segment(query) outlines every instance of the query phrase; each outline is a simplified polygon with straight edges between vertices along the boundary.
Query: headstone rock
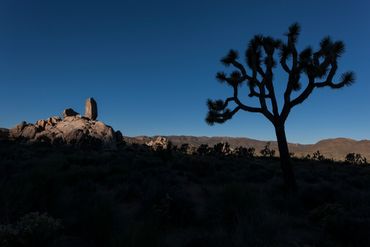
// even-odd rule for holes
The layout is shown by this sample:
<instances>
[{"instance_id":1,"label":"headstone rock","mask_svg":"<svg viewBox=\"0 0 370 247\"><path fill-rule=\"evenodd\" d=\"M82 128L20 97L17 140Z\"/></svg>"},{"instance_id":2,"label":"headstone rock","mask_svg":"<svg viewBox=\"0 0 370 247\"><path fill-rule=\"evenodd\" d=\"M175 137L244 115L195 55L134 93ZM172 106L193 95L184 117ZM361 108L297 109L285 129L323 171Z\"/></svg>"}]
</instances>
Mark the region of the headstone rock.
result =
<instances>
[{"instance_id":1,"label":"headstone rock","mask_svg":"<svg viewBox=\"0 0 370 247\"><path fill-rule=\"evenodd\" d=\"M92 120L96 120L98 115L97 105L96 101L92 98L88 98L86 101L85 106L85 117Z\"/></svg>"}]
</instances>

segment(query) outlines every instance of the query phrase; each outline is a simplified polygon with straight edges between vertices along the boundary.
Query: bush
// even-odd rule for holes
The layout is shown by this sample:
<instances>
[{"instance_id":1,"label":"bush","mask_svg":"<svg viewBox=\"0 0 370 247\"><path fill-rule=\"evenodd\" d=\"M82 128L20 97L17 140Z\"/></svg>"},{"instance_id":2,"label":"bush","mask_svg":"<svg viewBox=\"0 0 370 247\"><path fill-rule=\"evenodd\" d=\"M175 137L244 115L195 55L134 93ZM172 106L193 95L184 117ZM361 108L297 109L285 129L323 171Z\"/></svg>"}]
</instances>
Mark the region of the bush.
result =
<instances>
[{"instance_id":1,"label":"bush","mask_svg":"<svg viewBox=\"0 0 370 247\"><path fill-rule=\"evenodd\" d=\"M253 158L255 155L255 148L251 147L247 148L240 146L236 148L235 147L234 154L235 155L239 157Z\"/></svg>"},{"instance_id":2,"label":"bush","mask_svg":"<svg viewBox=\"0 0 370 247\"><path fill-rule=\"evenodd\" d=\"M349 164L356 165L366 165L367 163L367 159L360 154L356 153L348 153L345 158L345 162Z\"/></svg>"},{"instance_id":3,"label":"bush","mask_svg":"<svg viewBox=\"0 0 370 247\"><path fill-rule=\"evenodd\" d=\"M202 144L198 147L197 151L198 155L205 155L209 154L210 150L210 149L207 144Z\"/></svg>"},{"instance_id":4,"label":"bush","mask_svg":"<svg viewBox=\"0 0 370 247\"><path fill-rule=\"evenodd\" d=\"M190 146L188 143L185 143L181 145L179 149L180 152L184 154L189 154Z\"/></svg>"},{"instance_id":5,"label":"bush","mask_svg":"<svg viewBox=\"0 0 370 247\"><path fill-rule=\"evenodd\" d=\"M338 245L335 246L345 246L358 247L369 246L370 240L369 230L370 228L370 220L365 218L360 219L348 216L338 216L330 217L324 227L325 232L327 233L329 237L335 241Z\"/></svg>"},{"instance_id":6,"label":"bush","mask_svg":"<svg viewBox=\"0 0 370 247\"><path fill-rule=\"evenodd\" d=\"M274 157L275 153L275 150L271 149L270 146L270 144L272 143L268 142L267 143L264 147L260 152L260 153L262 156L263 157Z\"/></svg>"},{"instance_id":7,"label":"bush","mask_svg":"<svg viewBox=\"0 0 370 247\"><path fill-rule=\"evenodd\" d=\"M6 225L0 225L0 242L1 246L5 247L16 246L48 246L52 244L55 240L58 235L58 233L62 228L60 220L52 218L45 213L41 214L38 212L32 212L24 216L13 225L12 224Z\"/></svg>"},{"instance_id":8,"label":"bush","mask_svg":"<svg viewBox=\"0 0 370 247\"><path fill-rule=\"evenodd\" d=\"M324 155L321 154L319 150L317 150L317 151L313 153L312 158L314 160L320 161L324 161L326 159Z\"/></svg>"},{"instance_id":9,"label":"bush","mask_svg":"<svg viewBox=\"0 0 370 247\"><path fill-rule=\"evenodd\" d=\"M231 153L231 151L229 143L225 142L226 143L218 143L213 146L212 153L218 155L227 155Z\"/></svg>"}]
</instances>

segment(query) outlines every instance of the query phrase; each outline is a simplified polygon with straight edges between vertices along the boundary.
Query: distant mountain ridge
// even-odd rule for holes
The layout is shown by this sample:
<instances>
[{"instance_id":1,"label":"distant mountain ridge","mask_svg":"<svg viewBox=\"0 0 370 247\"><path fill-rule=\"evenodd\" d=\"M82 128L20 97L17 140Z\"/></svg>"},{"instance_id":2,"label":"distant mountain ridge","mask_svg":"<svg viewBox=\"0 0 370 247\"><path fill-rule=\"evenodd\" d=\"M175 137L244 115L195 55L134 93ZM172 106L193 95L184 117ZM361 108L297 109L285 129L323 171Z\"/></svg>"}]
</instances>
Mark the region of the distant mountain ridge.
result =
<instances>
[{"instance_id":1,"label":"distant mountain ridge","mask_svg":"<svg viewBox=\"0 0 370 247\"><path fill-rule=\"evenodd\" d=\"M359 153L370 160L370 140L361 140L359 141L347 138L335 138L331 139L324 139L314 144L309 144L289 143L290 152L294 153L297 158L309 154L311 155L318 150L327 158L332 158L336 160L343 160L348 153ZM222 136L218 137L196 136L186 136L182 135L178 136L170 135L172 136L161 136L166 138L175 145L180 146L185 143L189 144L196 147L202 144L207 144L211 146L221 142L228 142L233 149L238 146L253 147L255 148L257 153L265 146L268 141L264 141L241 137L228 137ZM143 144L159 136L148 137L150 136L137 136L135 137L124 137L127 142L134 143ZM277 141L271 141L270 147L278 151Z\"/></svg>"}]
</instances>

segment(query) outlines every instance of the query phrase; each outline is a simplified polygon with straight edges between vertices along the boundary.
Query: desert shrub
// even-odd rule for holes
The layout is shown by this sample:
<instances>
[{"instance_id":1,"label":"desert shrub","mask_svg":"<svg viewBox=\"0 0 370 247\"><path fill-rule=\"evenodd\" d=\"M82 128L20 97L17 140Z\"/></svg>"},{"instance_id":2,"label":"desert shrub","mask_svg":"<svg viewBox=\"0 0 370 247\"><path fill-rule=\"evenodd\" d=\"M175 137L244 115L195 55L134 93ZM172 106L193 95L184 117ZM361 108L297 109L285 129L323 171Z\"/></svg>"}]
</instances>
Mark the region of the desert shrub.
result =
<instances>
[{"instance_id":1,"label":"desert shrub","mask_svg":"<svg viewBox=\"0 0 370 247\"><path fill-rule=\"evenodd\" d=\"M201 144L197 149L197 154L201 155L205 155L209 154L210 150L210 149L207 144Z\"/></svg>"},{"instance_id":2,"label":"desert shrub","mask_svg":"<svg viewBox=\"0 0 370 247\"><path fill-rule=\"evenodd\" d=\"M171 142L170 141L166 148L162 147L164 146L159 146L154 150L155 154L159 157L164 164L173 159L173 155L175 151L173 150L173 146Z\"/></svg>"},{"instance_id":3,"label":"desert shrub","mask_svg":"<svg viewBox=\"0 0 370 247\"><path fill-rule=\"evenodd\" d=\"M215 169L216 164L203 159L201 160L197 160L193 159L188 163L189 169L190 167L190 172L198 177L202 177L209 176L213 175L215 172L216 167Z\"/></svg>"},{"instance_id":4,"label":"desert shrub","mask_svg":"<svg viewBox=\"0 0 370 247\"><path fill-rule=\"evenodd\" d=\"M207 206L209 215L211 219L210 221L220 225L226 229L224 230L231 231L235 230L235 227L243 216L253 214L254 210L257 206L258 202L258 193L253 187L242 185L243 184L232 183L224 186L209 200Z\"/></svg>"},{"instance_id":5,"label":"desert shrub","mask_svg":"<svg viewBox=\"0 0 370 247\"><path fill-rule=\"evenodd\" d=\"M321 154L319 150L317 150L317 151L313 153L312 158L312 160L323 161L326 159L324 155Z\"/></svg>"},{"instance_id":6,"label":"desert shrub","mask_svg":"<svg viewBox=\"0 0 370 247\"><path fill-rule=\"evenodd\" d=\"M213 146L212 151L211 149L212 154L219 155L226 155L230 154L231 150L230 148L230 144L226 142L224 143L218 143Z\"/></svg>"},{"instance_id":7,"label":"desert shrub","mask_svg":"<svg viewBox=\"0 0 370 247\"><path fill-rule=\"evenodd\" d=\"M340 216L344 213L344 209L343 206L337 203L326 203L322 205L315 208L310 211L309 217L313 222L322 224L326 224L331 217Z\"/></svg>"},{"instance_id":8,"label":"desert shrub","mask_svg":"<svg viewBox=\"0 0 370 247\"><path fill-rule=\"evenodd\" d=\"M162 221L166 224L174 226L185 226L194 222L195 216L194 204L187 193L183 192L177 192L175 193L167 193L156 198L153 205L153 210L156 215L160 217L161 221Z\"/></svg>"},{"instance_id":9,"label":"desert shrub","mask_svg":"<svg viewBox=\"0 0 370 247\"><path fill-rule=\"evenodd\" d=\"M313 185L309 185L301 189L300 194L300 198L304 206L309 209L313 209L323 205L327 203L335 203L337 198L337 196L339 196L338 190L335 190L332 186L325 184L317 184Z\"/></svg>"},{"instance_id":10,"label":"desert shrub","mask_svg":"<svg viewBox=\"0 0 370 247\"><path fill-rule=\"evenodd\" d=\"M76 219L82 235L86 240L91 242L93 246L103 246L111 239L114 227L115 210L116 210L115 206L112 199L109 194L103 194L99 193L89 199L85 205L78 212L79 214Z\"/></svg>"},{"instance_id":11,"label":"desert shrub","mask_svg":"<svg viewBox=\"0 0 370 247\"><path fill-rule=\"evenodd\" d=\"M305 156L302 156L302 160L307 161L312 160L312 158L310 154L306 154Z\"/></svg>"},{"instance_id":12,"label":"desert shrub","mask_svg":"<svg viewBox=\"0 0 370 247\"><path fill-rule=\"evenodd\" d=\"M123 241L121 245L116 246L142 247L164 247L168 246L164 242L164 235L162 231L161 227L157 222L147 221L135 223L131 225L127 235Z\"/></svg>"},{"instance_id":13,"label":"desert shrub","mask_svg":"<svg viewBox=\"0 0 370 247\"><path fill-rule=\"evenodd\" d=\"M38 212L33 212L27 214L22 217L14 224L4 225L0 225L0 242L1 246L5 247L18 246L31 246L29 247L38 246L50 246L55 241L59 234L62 228L61 221L52 217L45 213L41 214Z\"/></svg>"},{"instance_id":14,"label":"desert shrub","mask_svg":"<svg viewBox=\"0 0 370 247\"><path fill-rule=\"evenodd\" d=\"M195 216L194 203L190 195L184 190L167 178L163 177L160 182L156 179L152 179L146 182L145 189L145 194L143 195L138 213L138 219L149 220L147 219L153 220L164 227L176 227L189 225L193 221Z\"/></svg>"},{"instance_id":15,"label":"desert shrub","mask_svg":"<svg viewBox=\"0 0 370 247\"><path fill-rule=\"evenodd\" d=\"M348 153L345 158L345 162L352 165L366 165L367 163L367 159L360 154L356 153Z\"/></svg>"},{"instance_id":16,"label":"desert shrub","mask_svg":"<svg viewBox=\"0 0 370 247\"><path fill-rule=\"evenodd\" d=\"M190 145L187 143L185 143L181 145L179 149L180 152L184 154L189 154L190 149Z\"/></svg>"},{"instance_id":17,"label":"desert shrub","mask_svg":"<svg viewBox=\"0 0 370 247\"><path fill-rule=\"evenodd\" d=\"M268 142L267 143L261 151L260 149L260 155L261 153L262 157L274 157L275 153L275 150L271 149L270 146L270 144L272 143Z\"/></svg>"},{"instance_id":18,"label":"desert shrub","mask_svg":"<svg viewBox=\"0 0 370 247\"><path fill-rule=\"evenodd\" d=\"M368 246L370 242L370 236L369 232L370 226L370 218L360 218L352 217L348 215L335 215L337 216L330 217L327 221L324 227L324 231L328 236L331 239L338 245L335 246L346 247L348 246L353 247L359 247Z\"/></svg>"},{"instance_id":19,"label":"desert shrub","mask_svg":"<svg viewBox=\"0 0 370 247\"><path fill-rule=\"evenodd\" d=\"M238 146L240 147L235 148L234 153L237 157L241 157L252 158L255 156L255 148L251 147L247 148L242 146Z\"/></svg>"}]
</instances>

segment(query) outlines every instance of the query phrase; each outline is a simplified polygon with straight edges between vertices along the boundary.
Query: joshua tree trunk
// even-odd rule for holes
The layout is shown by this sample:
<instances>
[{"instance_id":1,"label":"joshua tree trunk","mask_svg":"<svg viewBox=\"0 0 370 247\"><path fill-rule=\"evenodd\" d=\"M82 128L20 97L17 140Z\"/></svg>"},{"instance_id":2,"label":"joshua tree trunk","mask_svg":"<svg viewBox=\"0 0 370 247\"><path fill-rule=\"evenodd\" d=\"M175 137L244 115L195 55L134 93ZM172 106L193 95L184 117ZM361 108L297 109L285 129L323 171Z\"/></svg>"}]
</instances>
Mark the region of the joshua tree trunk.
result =
<instances>
[{"instance_id":1,"label":"joshua tree trunk","mask_svg":"<svg viewBox=\"0 0 370 247\"><path fill-rule=\"evenodd\" d=\"M288 145L285 132L285 128L284 124L276 124L275 126L275 130L278 143L278 145L280 156L281 167L283 174L285 185L287 190L294 191L297 187L295 178L293 170L289 152Z\"/></svg>"}]
</instances>

